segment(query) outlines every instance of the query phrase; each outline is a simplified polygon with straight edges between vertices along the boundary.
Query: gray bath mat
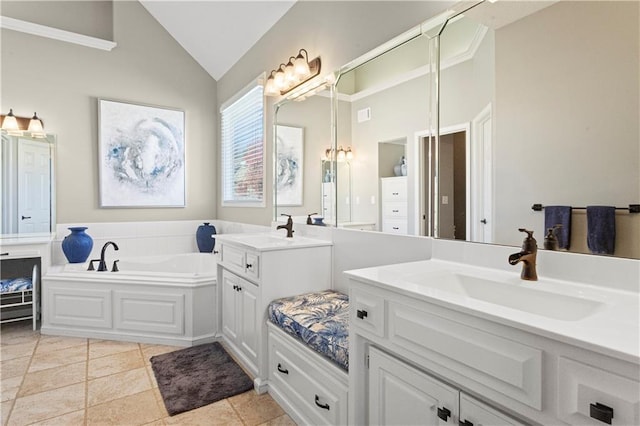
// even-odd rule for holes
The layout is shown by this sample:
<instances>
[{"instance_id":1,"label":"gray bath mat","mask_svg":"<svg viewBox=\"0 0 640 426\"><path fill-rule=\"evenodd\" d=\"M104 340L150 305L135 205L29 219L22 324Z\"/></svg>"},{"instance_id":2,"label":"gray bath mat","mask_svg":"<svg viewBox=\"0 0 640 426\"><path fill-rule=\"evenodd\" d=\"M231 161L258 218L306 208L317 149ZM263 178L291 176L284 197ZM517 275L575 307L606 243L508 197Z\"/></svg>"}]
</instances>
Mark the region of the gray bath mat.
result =
<instances>
[{"instance_id":1,"label":"gray bath mat","mask_svg":"<svg viewBox=\"0 0 640 426\"><path fill-rule=\"evenodd\" d=\"M166 408L169 414L173 415L194 409L249 390L253 388L253 382L247 375L234 361L218 342L213 342L151 357L151 364Z\"/></svg>"}]
</instances>

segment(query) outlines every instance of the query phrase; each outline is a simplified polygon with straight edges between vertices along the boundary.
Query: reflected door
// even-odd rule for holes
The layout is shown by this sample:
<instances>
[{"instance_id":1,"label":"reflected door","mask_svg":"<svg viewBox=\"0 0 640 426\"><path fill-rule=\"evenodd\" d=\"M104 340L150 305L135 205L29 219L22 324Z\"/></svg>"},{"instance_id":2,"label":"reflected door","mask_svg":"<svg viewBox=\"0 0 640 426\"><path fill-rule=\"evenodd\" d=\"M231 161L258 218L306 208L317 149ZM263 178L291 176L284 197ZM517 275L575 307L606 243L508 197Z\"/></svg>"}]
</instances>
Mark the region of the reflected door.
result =
<instances>
[{"instance_id":1,"label":"reflected door","mask_svg":"<svg viewBox=\"0 0 640 426\"><path fill-rule=\"evenodd\" d=\"M18 233L50 232L51 226L50 208L51 202L50 190L51 186L50 173L50 145L19 138L18 145Z\"/></svg>"}]
</instances>

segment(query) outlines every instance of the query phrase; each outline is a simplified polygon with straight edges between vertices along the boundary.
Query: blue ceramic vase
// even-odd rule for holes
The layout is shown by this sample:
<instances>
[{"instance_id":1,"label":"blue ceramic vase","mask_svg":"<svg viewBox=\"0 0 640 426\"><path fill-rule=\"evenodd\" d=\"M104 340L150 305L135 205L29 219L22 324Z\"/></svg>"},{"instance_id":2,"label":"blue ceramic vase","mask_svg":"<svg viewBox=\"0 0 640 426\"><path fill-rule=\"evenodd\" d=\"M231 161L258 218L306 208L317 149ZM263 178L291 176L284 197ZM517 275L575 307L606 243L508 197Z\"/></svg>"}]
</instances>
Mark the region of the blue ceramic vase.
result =
<instances>
[{"instance_id":1,"label":"blue ceramic vase","mask_svg":"<svg viewBox=\"0 0 640 426\"><path fill-rule=\"evenodd\" d=\"M85 231L88 227L70 227L71 234L67 235L62 242L62 250L69 263L82 263L86 261L90 254L93 247L93 240Z\"/></svg>"},{"instance_id":2,"label":"blue ceramic vase","mask_svg":"<svg viewBox=\"0 0 640 426\"><path fill-rule=\"evenodd\" d=\"M196 240L198 248L201 253L212 253L215 246L215 240L212 236L216 234L216 228L208 223L205 222L204 224L199 226L196 233Z\"/></svg>"}]
</instances>

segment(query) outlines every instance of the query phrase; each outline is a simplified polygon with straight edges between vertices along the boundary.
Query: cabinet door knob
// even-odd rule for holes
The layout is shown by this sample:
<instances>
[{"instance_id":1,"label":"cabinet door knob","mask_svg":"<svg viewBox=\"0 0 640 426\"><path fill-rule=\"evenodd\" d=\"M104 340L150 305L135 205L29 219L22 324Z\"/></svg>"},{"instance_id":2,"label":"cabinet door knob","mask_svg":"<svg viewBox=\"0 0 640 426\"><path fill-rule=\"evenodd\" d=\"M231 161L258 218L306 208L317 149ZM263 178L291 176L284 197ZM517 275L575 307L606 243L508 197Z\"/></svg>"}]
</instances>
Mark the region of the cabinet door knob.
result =
<instances>
[{"instance_id":1,"label":"cabinet door knob","mask_svg":"<svg viewBox=\"0 0 640 426\"><path fill-rule=\"evenodd\" d=\"M594 404L590 404L590 417L608 424L612 424L612 419L614 416L614 409L603 404L597 402Z\"/></svg>"},{"instance_id":2,"label":"cabinet door knob","mask_svg":"<svg viewBox=\"0 0 640 426\"><path fill-rule=\"evenodd\" d=\"M487 224L487 220L485 219L483 219L479 221L482 222L480 223Z\"/></svg>"},{"instance_id":3,"label":"cabinet door knob","mask_svg":"<svg viewBox=\"0 0 640 426\"><path fill-rule=\"evenodd\" d=\"M368 316L368 314L366 310L357 310L357 317L361 319L363 319Z\"/></svg>"},{"instance_id":4,"label":"cabinet door knob","mask_svg":"<svg viewBox=\"0 0 640 426\"><path fill-rule=\"evenodd\" d=\"M242 288L239 286L238 285L236 290L239 292L242 291Z\"/></svg>"},{"instance_id":5,"label":"cabinet door knob","mask_svg":"<svg viewBox=\"0 0 640 426\"><path fill-rule=\"evenodd\" d=\"M320 404L320 399L318 395L316 393L315 398L315 404L319 407L323 409L330 410L330 408L329 404Z\"/></svg>"},{"instance_id":6,"label":"cabinet door knob","mask_svg":"<svg viewBox=\"0 0 640 426\"><path fill-rule=\"evenodd\" d=\"M461 419L459 422L459 426L473 426L475 425L471 422L467 420L462 421Z\"/></svg>"},{"instance_id":7,"label":"cabinet door knob","mask_svg":"<svg viewBox=\"0 0 640 426\"><path fill-rule=\"evenodd\" d=\"M284 374L288 374L288 370L287 369L283 369L280 363L278 363L277 368L278 371Z\"/></svg>"},{"instance_id":8,"label":"cabinet door knob","mask_svg":"<svg viewBox=\"0 0 640 426\"><path fill-rule=\"evenodd\" d=\"M33 217L29 216L26 216L22 215L21 218L23 220L30 219Z\"/></svg>"},{"instance_id":9,"label":"cabinet door knob","mask_svg":"<svg viewBox=\"0 0 640 426\"><path fill-rule=\"evenodd\" d=\"M246 266L247 270L248 269L252 268L252 264L247 263Z\"/></svg>"},{"instance_id":10,"label":"cabinet door knob","mask_svg":"<svg viewBox=\"0 0 640 426\"><path fill-rule=\"evenodd\" d=\"M441 419L446 422L451 415L451 411L448 409L444 407L440 408L438 406L437 412L437 416Z\"/></svg>"}]
</instances>

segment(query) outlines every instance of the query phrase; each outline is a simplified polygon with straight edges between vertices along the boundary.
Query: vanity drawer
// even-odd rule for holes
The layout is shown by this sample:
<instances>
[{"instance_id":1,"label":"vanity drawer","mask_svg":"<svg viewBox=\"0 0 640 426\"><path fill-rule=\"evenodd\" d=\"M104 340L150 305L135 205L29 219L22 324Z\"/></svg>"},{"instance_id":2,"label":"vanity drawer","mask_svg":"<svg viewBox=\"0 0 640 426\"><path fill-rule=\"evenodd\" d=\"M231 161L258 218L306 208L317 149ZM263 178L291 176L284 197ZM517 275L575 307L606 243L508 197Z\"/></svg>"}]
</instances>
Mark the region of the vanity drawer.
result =
<instances>
[{"instance_id":1,"label":"vanity drawer","mask_svg":"<svg viewBox=\"0 0 640 426\"><path fill-rule=\"evenodd\" d=\"M275 385L296 407L306 418L306 422L319 425L329 424L336 425L347 424L347 387L333 378L302 351L278 336L273 332L269 332L269 381Z\"/></svg>"},{"instance_id":2,"label":"vanity drawer","mask_svg":"<svg viewBox=\"0 0 640 426\"><path fill-rule=\"evenodd\" d=\"M516 400L536 409L541 410L542 376L542 351L501 337L405 304L389 300L388 307L388 335L391 342L488 388L498 392L507 398Z\"/></svg>"},{"instance_id":3,"label":"vanity drawer","mask_svg":"<svg viewBox=\"0 0 640 426\"><path fill-rule=\"evenodd\" d=\"M396 201L394 200L402 201L407 199L407 181L406 177L398 177L394 178L386 178L382 179L381 190L381 196L384 201Z\"/></svg>"},{"instance_id":4,"label":"vanity drawer","mask_svg":"<svg viewBox=\"0 0 640 426\"><path fill-rule=\"evenodd\" d=\"M222 248L222 262L237 269L245 270L245 251L230 245L224 244Z\"/></svg>"},{"instance_id":5,"label":"vanity drawer","mask_svg":"<svg viewBox=\"0 0 640 426\"><path fill-rule=\"evenodd\" d=\"M577 425L602 425L606 424L621 425L640 425L640 382L560 356L558 363L558 418L570 424Z\"/></svg>"},{"instance_id":6,"label":"vanity drawer","mask_svg":"<svg viewBox=\"0 0 640 426\"><path fill-rule=\"evenodd\" d=\"M388 203L384 203L382 207L382 215L389 218L398 217L407 217L407 210L408 210L406 202L390 202Z\"/></svg>"},{"instance_id":7,"label":"vanity drawer","mask_svg":"<svg viewBox=\"0 0 640 426\"><path fill-rule=\"evenodd\" d=\"M408 230L408 226L407 219L388 219L384 218L383 221L382 231L388 233L403 234L407 234Z\"/></svg>"},{"instance_id":8,"label":"vanity drawer","mask_svg":"<svg viewBox=\"0 0 640 426\"><path fill-rule=\"evenodd\" d=\"M385 314L385 304L384 299L380 296L372 294L358 288L352 288L350 295L350 323L381 337L385 336L384 324Z\"/></svg>"}]
</instances>

